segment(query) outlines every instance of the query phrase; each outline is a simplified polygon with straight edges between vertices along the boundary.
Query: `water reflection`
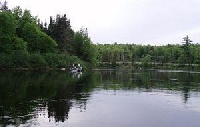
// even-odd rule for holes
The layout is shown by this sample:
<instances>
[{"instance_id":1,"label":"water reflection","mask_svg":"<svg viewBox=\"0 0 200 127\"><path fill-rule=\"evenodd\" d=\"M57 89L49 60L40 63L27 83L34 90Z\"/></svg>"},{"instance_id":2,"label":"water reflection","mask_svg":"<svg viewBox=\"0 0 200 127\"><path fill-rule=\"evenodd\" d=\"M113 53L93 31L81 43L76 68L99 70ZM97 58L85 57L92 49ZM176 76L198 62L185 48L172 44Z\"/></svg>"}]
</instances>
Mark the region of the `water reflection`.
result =
<instances>
[{"instance_id":1,"label":"water reflection","mask_svg":"<svg viewBox=\"0 0 200 127\"><path fill-rule=\"evenodd\" d=\"M15 72L1 72L0 75L0 123L4 125L14 125L19 123L23 124L27 122L27 121L31 119L38 118L44 111L48 110L48 117L51 122L52 118L57 122L61 121L63 122L68 118L68 114L73 104L85 105L90 95L90 87L87 86L91 85L87 82L92 80L85 80L90 79L89 75L84 75L80 77L74 78L66 72L22 72L19 71ZM73 103L74 99L76 103Z\"/></svg>"},{"instance_id":2,"label":"water reflection","mask_svg":"<svg viewBox=\"0 0 200 127\"><path fill-rule=\"evenodd\" d=\"M75 75L69 74L65 72L59 71L38 72L20 71L8 71L0 72L0 125L4 126L11 125L15 126L22 125L26 126L33 125L39 126L41 123L47 120L50 123L55 122L53 123L66 122L70 117L70 111L75 108L79 110L79 112L87 112L87 108L88 103L94 95L94 91L110 90L117 94L118 91L144 93L152 93L168 95L172 94L178 95L178 97L182 98L183 103L187 104L192 96L199 98L200 96L200 91L199 87L200 83L200 73L193 73L184 71L179 72L154 70L134 70L123 69L119 70L102 70L94 71L90 73L84 73L80 75ZM111 107L116 105L110 105Z\"/></svg>"},{"instance_id":3,"label":"water reflection","mask_svg":"<svg viewBox=\"0 0 200 127\"><path fill-rule=\"evenodd\" d=\"M78 79L82 76L82 72L72 72L74 73L69 73L71 74L73 78L78 78Z\"/></svg>"},{"instance_id":4,"label":"water reflection","mask_svg":"<svg viewBox=\"0 0 200 127\"><path fill-rule=\"evenodd\" d=\"M97 72L100 76L101 81L98 83L100 88L101 87L105 89L113 89L132 90L136 90L142 92L152 92L156 90L169 90L174 92L172 93L179 93L179 91L182 91L183 100L186 104L190 95L191 90L193 92L200 92L199 87L200 89L200 73L194 72L196 73L192 73L189 71L182 71L156 70L107 70L103 70Z\"/></svg>"}]
</instances>

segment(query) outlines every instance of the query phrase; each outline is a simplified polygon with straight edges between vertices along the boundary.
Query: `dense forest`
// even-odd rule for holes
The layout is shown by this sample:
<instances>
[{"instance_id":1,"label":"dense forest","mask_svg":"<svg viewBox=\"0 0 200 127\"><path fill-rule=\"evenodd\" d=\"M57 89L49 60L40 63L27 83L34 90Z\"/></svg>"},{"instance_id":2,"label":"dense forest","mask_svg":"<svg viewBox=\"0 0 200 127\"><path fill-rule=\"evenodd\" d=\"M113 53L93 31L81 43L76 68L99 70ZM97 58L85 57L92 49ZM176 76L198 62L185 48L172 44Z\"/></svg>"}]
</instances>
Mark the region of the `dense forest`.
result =
<instances>
[{"instance_id":1,"label":"dense forest","mask_svg":"<svg viewBox=\"0 0 200 127\"><path fill-rule=\"evenodd\" d=\"M29 10L22 10L19 6L12 9L7 8L7 2L5 1L4 3L0 3L0 64L0 68L54 68L69 67L73 63L80 63L84 66L89 66L94 65L95 57L95 51L94 46L91 41L88 35L87 29L82 28L78 31L74 31L71 27L70 20L66 18L66 15L57 15L56 18L50 17L50 22L48 25L45 21L44 25L37 17L32 16Z\"/></svg>"},{"instance_id":2,"label":"dense forest","mask_svg":"<svg viewBox=\"0 0 200 127\"><path fill-rule=\"evenodd\" d=\"M193 69L200 68L200 45L192 42L188 36L184 37L182 43L174 45L170 44L161 46L126 44L93 44L88 34L87 28L82 28L78 31L74 31L71 26L70 21L66 16L66 14L62 15L59 14L54 17L50 15L49 23L40 21L37 17L32 16L29 10L22 10L19 6L12 9L9 9L6 2L0 4L0 68L63 68L63 67L67 68L74 63L81 63L85 67L112 67L131 66L137 68L171 68L175 69L185 67L190 67Z\"/></svg>"},{"instance_id":3,"label":"dense forest","mask_svg":"<svg viewBox=\"0 0 200 127\"><path fill-rule=\"evenodd\" d=\"M100 44L96 45L97 47L97 59L99 66L132 66L138 68L171 68L175 69L189 67L192 69L197 68L199 68L200 62L200 45L198 44L192 44L191 41L188 36L184 37L184 38L182 43L174 45L170 45L170 44L163 46L140 45L130 44Z\"/></svg>"}]
</instances>

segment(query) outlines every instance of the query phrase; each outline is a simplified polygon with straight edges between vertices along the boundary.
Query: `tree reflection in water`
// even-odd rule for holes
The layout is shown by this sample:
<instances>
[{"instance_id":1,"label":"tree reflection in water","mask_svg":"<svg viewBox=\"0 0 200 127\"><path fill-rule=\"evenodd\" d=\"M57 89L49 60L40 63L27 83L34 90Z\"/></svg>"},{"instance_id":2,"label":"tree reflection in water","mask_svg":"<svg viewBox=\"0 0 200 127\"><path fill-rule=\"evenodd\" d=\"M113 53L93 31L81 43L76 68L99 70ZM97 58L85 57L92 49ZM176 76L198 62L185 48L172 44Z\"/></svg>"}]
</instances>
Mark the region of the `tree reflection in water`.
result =
<instances>
[{"instance_id":1,"label":"tree reflection in water","mask_svg":"<svg viewBox=\"0 0 200 127\"><path fill-rule=\"evenodd\" d=\"M54 71L48 72L23 72L19 71L11 72L12 71L0 72L0 124L5 125L15 125L20 123L25 124L28 120L40 117L48 117L50 121L54 120L57 122L64 122L68 117L69 110L71 109L72 105L79 105L78 107L85 109L85 106L90 95L89 93L90 89L88 79L86 78L90 78L90 75L83 75L80 77L76 77L72 78L72 76L65 72L58 72ZM84 107L81 106L84 105Z\"/></svg>"},{"instance_id":2,"label":"tree reflection in water","mask_svg":"<svg viewBox=\"0 0 200 127\"><path fill-rule=\"evenodd\" d=\"M200 81L199 77L199 73L184 72L180 73L167 71L151 70L134 70L122 69L120 70L102 70L94 71L90 73L84 73L80 76L68 74L68 73L60 71L37 72L25 71L1 71L0 74L0 126L14 125L17 126L21 124L29 125L26 124L38 124L41 122L39 121L34 122L34 120L38 120L48 119L49 122L63 122L67 120L69 116L69 113L72 108L78 108L81 112L86 110L87 103L90 98L92 91L100 89L117 91L118 90L122 90L124 91L129 90L141 92L147 92L160 91L164 92L168 91L171 94L175 94L179 95L183 97L183 102L186 104L190 96L190 92L199 92L199 86Z\"/></svg>"}]
</instances>

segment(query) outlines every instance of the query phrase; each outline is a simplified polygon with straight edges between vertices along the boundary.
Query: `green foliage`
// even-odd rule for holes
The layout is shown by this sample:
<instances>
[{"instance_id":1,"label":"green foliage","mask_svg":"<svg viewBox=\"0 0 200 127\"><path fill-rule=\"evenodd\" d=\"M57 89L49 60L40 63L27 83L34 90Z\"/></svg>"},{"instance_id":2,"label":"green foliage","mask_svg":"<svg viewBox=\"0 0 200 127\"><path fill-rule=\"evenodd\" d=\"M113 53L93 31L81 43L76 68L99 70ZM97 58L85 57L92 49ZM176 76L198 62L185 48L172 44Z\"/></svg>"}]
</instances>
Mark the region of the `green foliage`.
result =
<instances>
[{"instance_id":1,"label":"green foliage","mask_svg":"<svg viewBox=\"0 0 200 127\"><path fill-rule=\"evenodd\" d=\"M44 57L47 63L50 68L62 68L64 67L68 69L72 64L78 64L78 63L82 65L82 67L87 68L85 65L85 63L79 59L79 58L75 56L71 56L66 54L60 54L50 53L46 53L48 54L44 54Z\"/></svg>"},{"instance_id":2,"label":"green foliage","mask_svg":"<svg viewBox=\"0 0 200 127\"><path fill-rule=\"evenodd\" d=\"M142 64L143 68L147 68L151 66L148 65L150 65L151 59L151 55L147 54L149 55L147 55L143 58L142 58L141 62L142 60Z\"/></svg>"},{"instance_id":3,"label":"green foliage","mask_svg":"<svg viewBox=\"0 0 200 127\"><path fill-rule=\"evenodd\" d=\"M36 23L34 18L33 18L28 10L25 10L22 15L22 11L20 7L16 7L13 11L13 13L9 11L5 11L0 13L0 40L0 52L3 53L10 53L14 51L18 51L31 52L37 52L44 53L51 52L55 52L56 50L57 45L55 41L47 35L40 30Z\"/></svg>"},{"instance_id":4,"label":"green foliage","mask_svg":"<svg viewBox=\"0 0 200 127\"><path fill-rule=\"evenodd\" d=\"M3 53L1 53L0 56L0 68L9 68L13 67L14 63L12 59L11 55L7 55Z\"/></svg>"},{"instance_id":5,"label":"green foliage","mask_svg":"<svg viewBox=\"0 0 200 127\"><path fill-rule=\"evenodd\" d=\"M8 36L0 36L0 53L9 53L11 51L12 47L12 39Z\"/></svg>"},{"instance_id":6,"label":"green foliage","mask_svg":"<svg viewBox=\"0 0 200 127\"><path fill-rule=\"evenodd\" d=\"M91 65L95 64L95 49L89 37L84 32L86 31L80 31L78 36L74 36L74 31L71 29L70 20L66 18L66 15L61 16L57 15L56 19L51 18L47 29L47 23L43 28L43 22L41 25L39 19L32 16L29 10L23 10L18 6L11 10L13 11L7 9L2 6L1 9L5 9L0 11L0 52L1 56L0 65L1 68L45 68L49 67L54 68L63 67L67 67L74 63L86 64L85 61ZM7 3L4 3L6 8Z\"/></svg>"},{"instance_id":7,"label":"green foliage","mask_svg":"<svg viewBox=\"0 0 200 127\"><path fill-rule=\"evenodd\" d=\"M16 37L14 37L13 40L13 45L12 43L13 49L11 50L15 51L19 51L22 52L27 53L27 41L26 43L23 39Z\"/></svg>"},{"instance_id":8,"label":"green foliage","mask_svg":"<svg viewBox=\"0 0 200 127\"><path fill-rule=\"evenodd\" d=\"M3 36L7 36L12 37L14 36L17 25L16 23L17 23L14 17L11 12L7 11L3 12L0 12L0 25L1 23L0 28L0 35Z\"/></svg>"},{"instance_id":9,"label":"green foliage","mask_svg":"<svg viewBox=\"0 0 200 127\"><path fill-rule=\"evenodd\" d=\"M41 53L56 52L56 49L58 45L57 44L51 37L40 31L38 34L39 38L40 45L40 49L39 47Z\"/></svg>"},{"instance_id":10,"label":"green foliage","mask_svg":"<svg viewBox=\"0 0 200 127\"><path fill-rule=\"evenodd\" d=\"M48 53L50 54L45 54L45 58L47 62L49 64L49 68L50 67L56 68L54 67L58 68L67 67L69 66L69 55L65 54L56 54Z\"/></svg>"},{"instance_id":11,"label":"green foliage","mask_svg":"<svg viewBox=\"0 0 200 127\"><path fill-rule=\"evenodd\" d=\"M33 54L32 53L29 57L29 61L31 68L46 68L47 67L47 63L42 55L41 55L37 53Z\"/></svg>"},{"instance_id":12,"label":"green foliage","mask_svg":"<svg viewBox=\"0 0 200 127\"><path fill-rule=\"evenodd\" d=\"M95 47L92 43L90 39L87 35L87 33L86 35L87 31L79 31L75 33L74 40L73 48L74 54L80 58L81 59L94 65L95 61L96 51Z\"/></svg>"},{"instance_id":13,"label":"green foliage","mask_svg":"<svg viewBox=\"0 0 200 127\"><path fill-rule=\"evenodd\" d=\"M31 52L43 53L54 52L56 51L56 47L57 45L55 41L47 35L41 31L40 30L35 24L31 23L27 23L22 30L22 36L24 40L28 42L28 51Z\"/></svg>"},{"instance_id":14,"label":"green foliage","mask_svg":"<svg viewBox=\"0 0 200 127\"><path fill-rule=\"evenodd\" d=\"M0 37L0 53L11 53L15 51L18 51L27 52L27 43L23 41L23 39L15 37L7 37L3 36L5 37Z\"/></svg>"},{"instance_id":15,"label":"green foliage","mask_svg":"<svg viewBox=\"0 0 200 127\"><path fill-rule=\"evenodd\" d=\"M185 59L186 60L185 63L190 64L191 62L191 55L190 46L192 41L190 40L188 36L187 36L183 38L184 42L182 42L183 44L182 48L184 52L183 51Z\"/></svg>"},{"instance_id":16,"label":"green foliage","mask_svg":"<svg viewBox=\"0 0 200 127\"><path fill-rule=\"evenodd\" d=\"M27 23L34 24L36 25L36 19L34 18L33 17L30 12L31 11L27 10L22 11L22 10L19 6L15 8L12 10L13 15L17 21L16 35L21 38L23 38L22 33L22 31L24 27Z\"/></svg>"},{"instance_id":17,"label":"green foliage","mask_svg":"<svg viewBox=\"0 0 200 127\"><path fill-rule=\"evenodd\" d=\"M24 40L28 42L28 51L31 52L40 52L40 48L39 50L40 46L39 43L40 43L38 39L38 30L39 29L35 28L35 25L30 23L26 23L22 30L22 36Z\"/></svg>"},{"instance_id":18,"label":"green foliage","mask_svg":"<svg viewBox=\"0 0 200 127\"><path fill-rule=\"evenodd\" d=\"M11 12L5 11L4 12L0 12L0 25L1 23L0 28L0 52L3 53L1 52L6 52L6 53L11 51L12 49L12 39L14 36L16 27L17 27L15 18L14 17Z\"/></svg>"},{"instance_id":19,"label":"green foliage","mask_svg":"<svg viewBox=\"0 0 200 127\"><path fill-rule=\"evenodd\" d=\"M184 65L188 63L186 57L185 50L183 50L182 45L175 45L155 46L145 45L125 44L120 44L114 43L116 44L98 44L96 45L97 53L96 57L99 64L99 65L106 64L115 66L118 65L130 65L128 66L134 65L134 67L136 67L141 64L142 64L144 68L146 67L150 67L149 65L147 66L147 63L151 63L154 68L158 68L159 66L166 67L165 65L173 65L178 66L178 64ZM197 64L200 60L200 45L198 44L191 44L189 49L190 53L190 60L191 64ZM148 56L152 56L150 60Z\"/></svg>"},{"instance_id":20,"label":"green foliage","mask_svg":"<svg viewBox=\"0 0 200 127\"><path fill-rule=\"evenodd\" d=\"M57 43L58 44L58 48L59 52L68 52L72 51L70 49L70 44L72 43L73 39L73 35L74 33L72 29L71 30L70 20L66 18L66 15L63 16L57 15L55 21L51 16L50 19L50 23L48 27L47 34L53 38Z\"/></svg>"},{"instance_id":21,"label":"green foliage","mask_svg":"<svg viewBox=\"0 0 200 127\"><path fill-rule=\"evenodd\" d=\"M36 53L28 54L24 52L19 51L15 51L14 53L8 54L1 53L0 56L0 68L28 68L39 69L56 68L61 68L65 67L65 68L69 69L70 66L75 63L77 64L77 63L81 64L84 68L87 68L85 63L75 56L70 56L66 54L62 54L50 53L42 54Z\"/></svg>"},{"instance_id":22,"label":"green foliage","mask_svg":"<svg viewBox=\"0 0 200 127\"><path fill-rule=\"evenodd\" d=\"M48 54L44 54L44 59L45 59L47 63L50 68L56 68L62 65L59 64L60 57L59 59L58 54L52 53L46 53Z\"/></svg>"},{"instance_id":23,"label":"green foliage","mask_svg":"<svg viewBox=\"0 0 200 127\"><path fill-rule=\"evenodd\" d=\"M23 15L23 10L19 7L21 6L18 6L13 9L12 10L13 15L18 22L20 19Z\"/></svg>"},{"instance_id":24,"label":"green foliage","mask_svg":"<svg viewBox=\"0 0 200 127\"><path fill-rule=\"evenodd\" d=\"M8 54L1 53L0 56L0 68L23 68L27 67L25 68L29 67L29 55L26 53L18 51L15 51L15 52Z\"/></svg>"},{"instance_id":25,"label":"green foliage","mask_svg":"<svg viewBox=\"0 0 200 127\"><path fill-rule=\"evenodd\" d=\"M29 55L25 52L20 51L16 51L14 52L10 55L10 59L11 58L13 62L13 66L11 66L11 68L15 67L16 68L28 68L30 66Z\"/></svg>"},{"instance_id":26,"label":"green foliage","mask_svg":"<svg viewBox=\"0 0 200 127\"><path fill-rule=\"evenodd\" d=\"M178 63L180 64L184 64L186 62L186 58L185 58L184 54L181 54L179 58L178 59Z\"/></svg>"}]
</instances>

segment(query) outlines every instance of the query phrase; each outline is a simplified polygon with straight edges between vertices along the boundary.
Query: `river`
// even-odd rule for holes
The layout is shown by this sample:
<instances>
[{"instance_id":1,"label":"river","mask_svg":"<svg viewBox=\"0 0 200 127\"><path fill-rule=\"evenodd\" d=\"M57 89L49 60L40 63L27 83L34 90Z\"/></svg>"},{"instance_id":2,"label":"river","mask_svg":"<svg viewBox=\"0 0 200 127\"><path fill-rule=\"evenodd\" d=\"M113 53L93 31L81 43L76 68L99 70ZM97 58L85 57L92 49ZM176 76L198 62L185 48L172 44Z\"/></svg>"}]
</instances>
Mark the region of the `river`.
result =
<instances>
[{"instance_id":1,"label":"river","mask_svg":"<svg viewBox=\"0 0 200 127\"><path fill-rule=\"evenodd\" d=\"M200 72L193 71L173 70L154 70L108 69L100 69L89 72L85 72L81 74L71 74L61 71L0 71L0 126L37 127L52 127L56 126L61 127L200 127Z\"/></svg>"}]
</instances>

